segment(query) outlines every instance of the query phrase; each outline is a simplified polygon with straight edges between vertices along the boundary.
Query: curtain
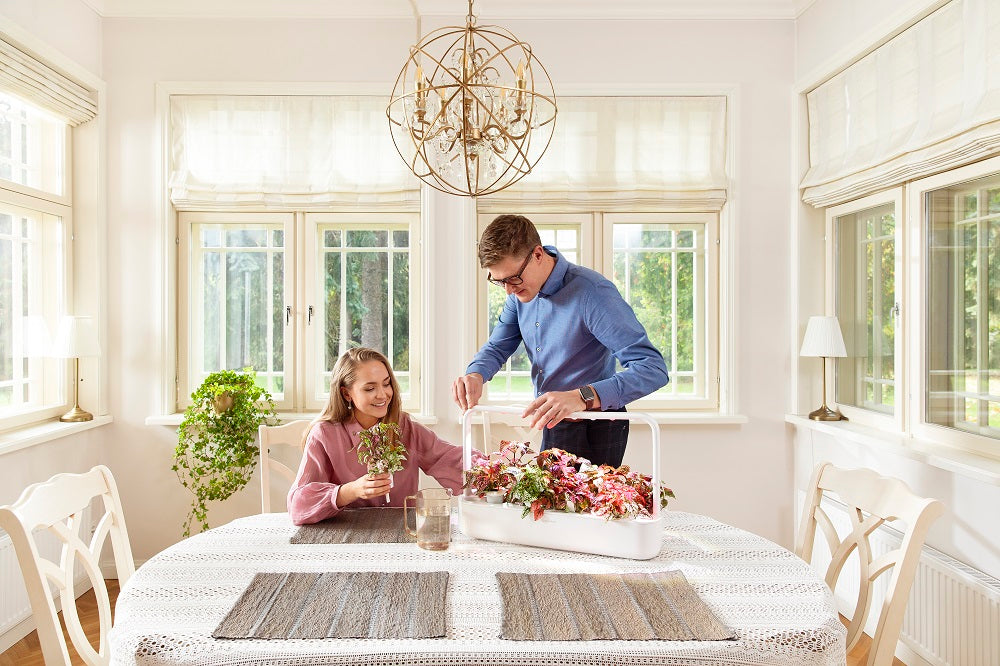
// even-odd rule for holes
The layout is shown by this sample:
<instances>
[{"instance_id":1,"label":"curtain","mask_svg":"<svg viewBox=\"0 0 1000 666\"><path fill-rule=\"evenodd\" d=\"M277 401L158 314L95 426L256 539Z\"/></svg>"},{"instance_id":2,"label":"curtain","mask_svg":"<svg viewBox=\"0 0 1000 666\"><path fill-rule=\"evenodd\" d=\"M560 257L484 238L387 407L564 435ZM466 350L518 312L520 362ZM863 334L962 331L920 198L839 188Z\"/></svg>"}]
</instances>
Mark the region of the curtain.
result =
<instances>
[{"instance_id":1,"label":"curtain","mask_svg":"<svg viewBox=\"0 0 1000 666\"><path fill-rule=\"evenodd\" d=\"M75 126L93 119L97 111L96 94L56 71L28 52L23 50L5 35L0 34L0 87L66 120L70 125Z\"/></svg>"},{"instance_id":2,"label":"curtain","mask_svg":"<svg viewBox=\"0 0 1000 666\"><path fill-rule=\"evenodd\" d=\"M239 96L177 95L170 99L171 155L170 177L171 199L178 210L203 210L265 207L272 209L295 209L320 206L361 205L370 208L416 209L419 205L419 180L408 170L391 141L385 109L389 98L362 96Z\"/></svg>"},{"instance_id":3,"label":"curtain","mask_svg":"<svg viewBox=\"0 0 1000 666\"><path fill-rule=\"evenodd\" d=\"M639 208L650 205L703 210L719 210L725 202L727 185L726 166L726 97L565 97L557 99L558 111L554 133L548 149L532 172L509 188L480 201L491 207L525 203L563 205L581 204L589 208Z\"/></svg>"},{"instance_id":4,"label":"curtain","mask_svg":"<svg viewBox=\"0 0 1000 666\"><path fill-rule=\"evenodd\" d=\"M803 201L818 207L841 203L903 182L978 160L1000 150L1000 28L1000 3L995 0L953 0L808 94L810 167L801 184Z\"/></svg>"}]
</instances>

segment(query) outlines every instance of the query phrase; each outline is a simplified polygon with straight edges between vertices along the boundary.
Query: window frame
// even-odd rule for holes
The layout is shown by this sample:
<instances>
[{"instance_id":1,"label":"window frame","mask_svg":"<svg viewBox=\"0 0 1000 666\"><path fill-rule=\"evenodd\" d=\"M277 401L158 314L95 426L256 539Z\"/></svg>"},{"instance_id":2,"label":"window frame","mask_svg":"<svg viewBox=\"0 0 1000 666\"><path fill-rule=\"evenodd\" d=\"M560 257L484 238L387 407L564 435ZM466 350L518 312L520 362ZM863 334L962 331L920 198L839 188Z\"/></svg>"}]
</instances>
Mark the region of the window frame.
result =
<instances>
[{"instance_id":1,"label":"window frame","mask_svg":"<svg viewBox=\"0 0 1000 666\"><path fill-rule=\"evenodd\" d=\"M913 268L907 281L910 295L909 320L912 350L909 357L909 376L916 378L910 387L911 413L908 421L910 431L917 437L938 442L976 454L1000 459L1000 439L993 438L959 429L928 422L927 417L926 355L920 351L926 350L927 293L925 287L928 272L926 208L926 193L1000 173L1000 155L962 167L916 180L908 184L907 208L912 214L913 229L907 255L907 265Z\"/></svg>"},{"instance_id":2,"label":"window frame","mask_svg":"<svg viewBox=\"0 0 1000 666\"><path fill-rule=\"evenodd\" d=\"M705 225L705 278L713 277L711 288L703 284L705 301L705 322L704 343L706 347L705 398L641 398L628 404L630 409L653 412L675 412L717 414L723 412L720 375L721 338L720 315L722 292L720 233L722 222L720 213L703 211L623 212L580 211L572 212L552 212L550 208L548 212L523 212L536 226L545 227L560 225L577 227L580 231L581 245L579 264L593 269L613 280L613 224L644 223L655 224L672 223L692 223ZM487 284L485 270L478 267L478 260L474 258L477 278L476 301L475 350L479 349L486 341L489 333ZM481 237L483 230L496 216L490 209L481 209L477 215L477 238ZM482 404L506 404L511 401L483 398Z\"/></svg>"},{"instance_id":3,"label":"window frame","mask_svg":"<svg viewBox=\"0 0 1000 666\"><path fill-rule=\"evenodd\" d=\"M197 322L191 319L196 306L189 301L192 271L197 267L192 260L195 246L191 231L195 224L225 225L268 224L279 224L283 226L285 249L285 266L284 283L286 307L294 302L296 257L294 252L288 253L289 239L293 241L296 227L294 214L286 212L221 212L179 211L177 215L178 228L177 279L178 286L177 301L177 364L175 370L177 380L176 410L182 411L191 404L190 395L198 386L192 383L191 353L192 333ZM289 386L296 386L296 365L286 371L285 382L285 399L275 401L276 408L283 411L293 411L295 407L294 397L289 397ZM295 359L296 328L286 321L286 330L291 332L284 337L283 345L286 362Z\"/></svg>"},{"instance_id":4,"label":"window frame","mask_svg":"<svg viewBox=\"0 0 1000 666\"><path fill-rule=\"evenodd\" d=\"M320 309L315 307L320 295L316 282L310 279L317 272L318 232L327 224L357 226L366 220L374 224L407 224L409 235L410 273L410 398L403 403L403 410L417 413L421 405L421 384L423 339L425 335L420 297L422 280L420 241L421 217L419 212L387 212L311 211L293 211L177 211L177 293L176 308L177 330L175 411L183 411L190 403L189 395L197 386L191 384L190 356L192 352L191 319L192 305L189 300L193 265L193 240L191 231L194 224L282 224L284 233L284 269L285 309L290 308L290 316L286 317L284 342L284 399L275 401L276 408L282 412L299 414L314 413L323 409L328 399L316 397L317 375L309 369L320 366L319 354L312 340L309 308L313 305L313 317L319 316Z\"/></svg>"},{"instance_id":5,"label":"window frame","mask_svg":"<svg viewBox=\"0 0 1000 666\"><path fill-rule=\"evenodd\" d=\"M837 308L839 234L834 221L840 217L890 203L894 205L896 221L895 228L895 305L902 310L908 301L904 298L907 281L904 268L906 252L906 232L907 220L904 205L904 188L900 186L827 208L825 215L825 256L827 271L825 298L825 311L840 318ZM833 374L833 389L828 401L832 408L840 410L850 421L895 432L901 432L905 429L908 377L906 360L906 346L907 324L904 316L897 313L894 338L895 393L896 399L892 415L836 401L838 374L835 367ZM842 332L844 323L840 321Z\"/></svg>"},{"instance_id":6,"label":"window frame","mask_svg":"<svg viewBox=\"0 0 1000 666\"><path fill-rule=\"evenodd\" d=\"M73 202L72 198L74 153L73 148L74 131L70 124L65 122L64 132L61 180L61 195L0 178L0 203L46 216L60 218L59 226L54 231L42 220L43 244L59 244L61 274L43 288L44 302L42 314L52 337L60 316L68 313L72 304L74 264ZM71 406L70 390L74 382L71 373L72 364L70 360L46 357L29 362L29 374L40 374L42 401L38 407L23 410L0 416L0 431L24 427L53 419L65 413ZM40 256L48 258L50 253L43 248ZM40 108L39 113L48 113Z\"/></svg>"},{"instance_id":7,"label":"window frame","mask_svg":"<svg viewBox=\"0 0 1000 666\"><path fill-rule=\"evenodd\" d=\"M384 225L408 224L410 265L409 280L410 331L410 386L409 397L402 402L402 410L412 413L419 413L422 405L422 352L424 335L421 294L422 274L420 232L420 214L416 212L305 212L304 240L297 244L304 253L304 268L301 274L303 281L302 292L307 320L309 306L319 311L314 304L320 302L315 281L304 279L308 275L317 275L318 237L320 225L334 225L343 229L347 226L362 228L359 223L368 220L372 223L368 228ZM303 411L322 410L328 399L317 399L317 386L316 373L307 370L321 366L317 346L307 339L309 330L307 323L302 344L304 352L304 382L301 395L304 401Z\"/></svg>"},{"instance_id":8,"label":"window frame","mask_svg":"<svg viewBox=\"0 0 1000 666\"><path fill-rule=\"evenodd\" d=\"M721 409L719 360L720 350L719 310L720 306L721 283L719 248L719 214L710 212L659 212L603 213L601 222L604 237L601 267L599 271L613 281L613 224L651 224L704 225L705 247L702 281L696 283L698 300L702 301L703 333L699 337L704 348L704 397L685 398L679 397L670 398L644 397L631 403L637 410L652 411L706 411L717 412ZM675 379L671 373L671 383Z\"/></svg>"}]
</instances>

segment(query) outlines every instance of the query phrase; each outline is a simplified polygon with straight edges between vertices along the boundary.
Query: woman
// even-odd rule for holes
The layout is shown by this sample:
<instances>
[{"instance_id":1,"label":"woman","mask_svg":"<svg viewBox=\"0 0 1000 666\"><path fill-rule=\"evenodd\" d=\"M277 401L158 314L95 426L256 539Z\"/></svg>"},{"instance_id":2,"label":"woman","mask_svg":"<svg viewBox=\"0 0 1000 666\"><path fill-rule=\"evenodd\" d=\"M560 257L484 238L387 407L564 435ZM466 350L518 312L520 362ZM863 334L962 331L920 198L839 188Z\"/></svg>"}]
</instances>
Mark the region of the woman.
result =
<instances>
[{"instance_id":1,"label":"woman","mask_svg":"<svg viewBox=\"0 0 1000 666\"><path fill-rule=\"evenodd\" d=\"M442 441L427 428L413 421L401 408L398 385L386 357L377 351L366 348L356 348L343 353L334 367L328 404L307 433L302 461L287 500L289 514L296 525L315 523L335 515L343 508L402 506L404 498L418 491L419 469L433 477L443 486L457 492L462 488L462 449ZM370 428L381 421L397 423L407 451L404 469L395 473L368 476L366 466L358 461L356 448L361 430ZM384 498L392 487L391 500L387 505Z\"/></svg>"}]
</instances>

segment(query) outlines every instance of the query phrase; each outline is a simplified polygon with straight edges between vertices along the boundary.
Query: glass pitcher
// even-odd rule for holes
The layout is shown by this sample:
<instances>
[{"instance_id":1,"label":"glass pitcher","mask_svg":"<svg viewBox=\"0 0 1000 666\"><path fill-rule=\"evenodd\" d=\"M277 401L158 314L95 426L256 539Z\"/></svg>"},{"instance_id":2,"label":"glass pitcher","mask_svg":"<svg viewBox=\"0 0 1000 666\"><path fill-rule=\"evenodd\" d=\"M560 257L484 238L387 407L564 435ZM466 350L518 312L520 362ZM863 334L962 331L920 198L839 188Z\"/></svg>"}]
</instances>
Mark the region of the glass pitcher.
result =
<instances>
[{"instance_id":1,"label":"glass pitcher","mask_svg":"<svg viewBox=\"0 0 1000 666\"><path fill-rule=\"evenodd\" d=\"M452 490L444 488L421 489L414 495L406 497L404 501L404 525L409 535L415 536L419 547L429 550L446 550L449 546L451 535L451 508ZM410 529L409 512L411 508L415 509L414 529Z\"/></svg>"}]
</instances>

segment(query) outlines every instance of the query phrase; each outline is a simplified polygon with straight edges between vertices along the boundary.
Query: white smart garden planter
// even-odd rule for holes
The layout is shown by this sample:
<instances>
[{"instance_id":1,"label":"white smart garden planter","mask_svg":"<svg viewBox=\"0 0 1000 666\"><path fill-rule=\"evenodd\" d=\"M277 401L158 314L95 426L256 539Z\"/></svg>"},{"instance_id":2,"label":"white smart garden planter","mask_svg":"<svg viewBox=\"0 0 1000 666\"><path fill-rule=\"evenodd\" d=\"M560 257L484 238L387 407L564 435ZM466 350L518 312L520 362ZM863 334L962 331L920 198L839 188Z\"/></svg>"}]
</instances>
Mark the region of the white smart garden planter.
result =
<instances>
[{"instance_id":1,"label":"white smart garden planter","mask_svg":"<svg viewBox=\"0 0 1000 666\"><path fill-rule=\"evenodd\" d=\"M659 502L660 433L658 424L647 414L639 412L577 412L571 418L606 419L626 419L646 423L652 429L652 485L654 496L652 517L646 518L610 520L590 514L579 514L547 510L537 522L530 514L522 518L523 506L488 503L472 494L467 488L459 499L459 527L464 534L480 539L642 560L654 557L659 553L662 543L663 521ZM478 412L523 413L523 407L477 406L463 414L463 470L471 469L472 431L472 415Z\"/></svg>"}]
</instances>

